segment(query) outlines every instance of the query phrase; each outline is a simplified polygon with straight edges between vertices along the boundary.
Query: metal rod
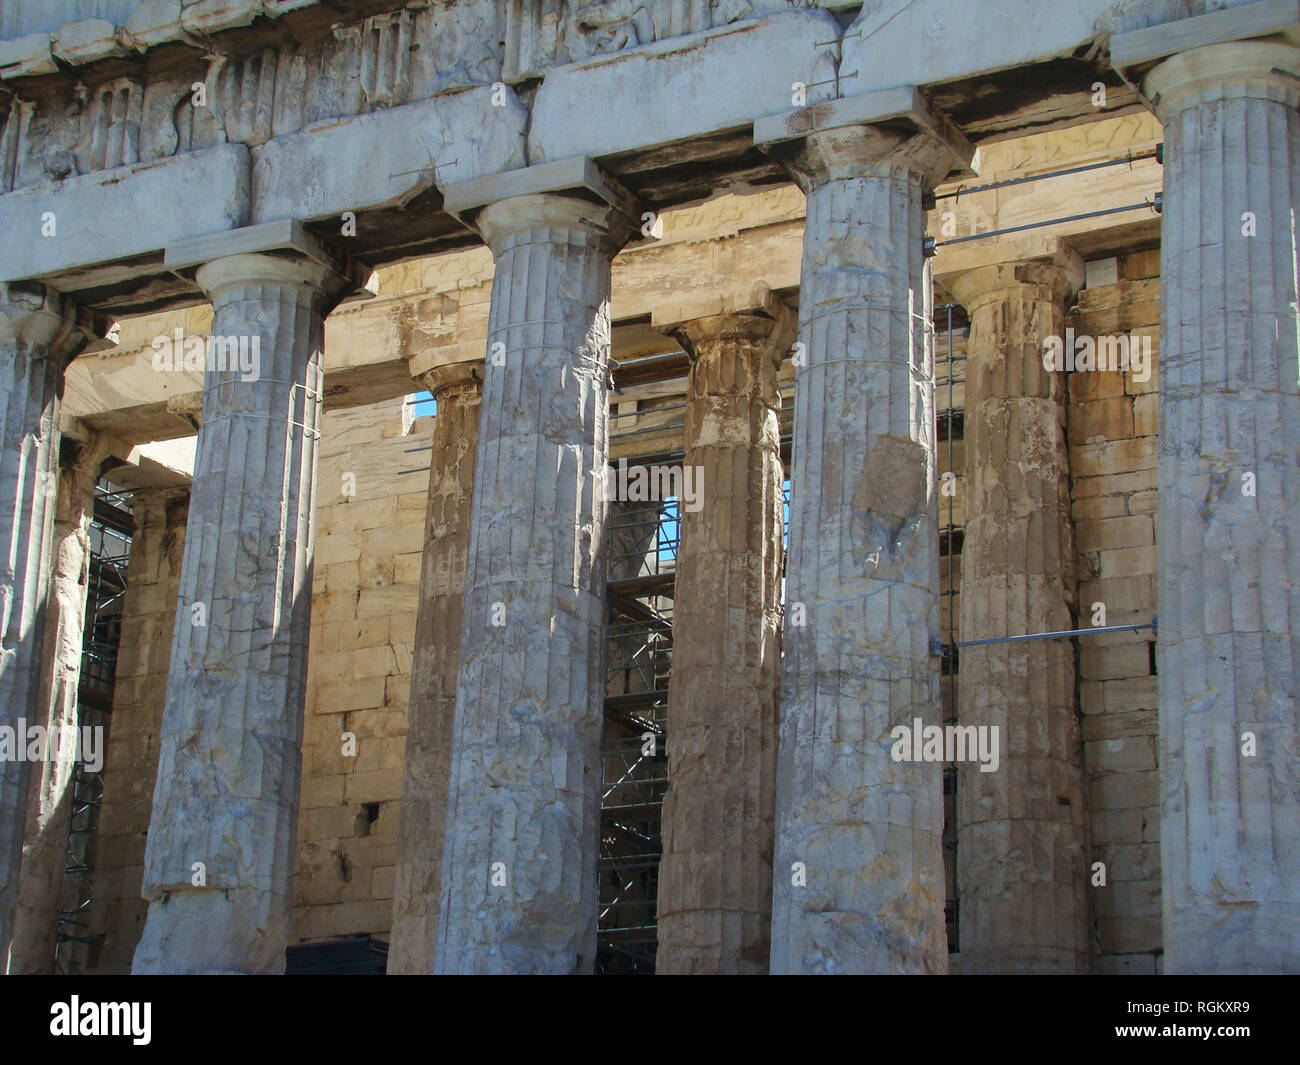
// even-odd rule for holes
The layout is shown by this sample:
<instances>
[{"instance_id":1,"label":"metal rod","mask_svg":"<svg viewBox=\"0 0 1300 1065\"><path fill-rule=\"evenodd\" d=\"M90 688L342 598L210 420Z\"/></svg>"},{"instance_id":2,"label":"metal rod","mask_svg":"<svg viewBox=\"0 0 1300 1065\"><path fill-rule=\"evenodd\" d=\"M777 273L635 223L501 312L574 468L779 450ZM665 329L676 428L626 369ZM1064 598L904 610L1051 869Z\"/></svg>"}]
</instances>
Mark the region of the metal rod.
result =
<instances>
[{"instance_id":1,"label":"metal rod","mask_svg":"<svg viewBox=\"0 0 1300 1065\"><path fill-rule=\"evenodd\" d=\"M663 411L682 409L687 407L687 403L683 402L678 404L667 405L660 407L616 413L610 415L611 420L620 418L633 417L644 414Z\"/></svg>"},{"instance_id":2,"label":"metal rod","mask_svg":"<svg viewBox=\"0 0 1300 1065\"><path fill-rule=\"evenodd\" d=\"M1116 159L1023 177L966 188L936 196L936 201L949 198L957 198L961 196L1004 188L1046 179L1121 165L1159 157L1160 153L1157 149L1136 156L1130 155Z\"/></svg>"},{"instance_id":3,"label":"metal rod","mask_svg":"<svg viewBox=\"0 0 1300 1065\"><path fill-rule=\"evenodd\" d=\"M959 648L973 646L1026 641L1040 639L1058 638L1091 635L1118 632L1135 632L1148 629L1157 630L1157 620L1153 618L1151 623L1109 626L1077 629L958 642L954 646Z\"/></svg>"},{"instance_id":4,"label":"metal rod","mask_svg":"<svg viewBox=\"0 0 1300 1065\"><path fill-rule=\"evenodd\" d=\"M969 235L935 243L934 247L939 248L955 244L993 237L1060 224L1143 209L1155 211L1155 205L1149 201L1142 203L1084 213Z\"/></svg>"},{"instance_id":5,"label":"metal rod","mask_svg":"<svg viewBox=\"0 0 1300 1065\"><path fill-rule=\"evenodd\" d=\"M953 311L956 305L949 302L946 306L947 356L946 367L948 396L947 471L955 479L952 422L954 402ZM947 639L951 645L956 629L956 594L954 584L954 562L953 539L950 532L948 541L947 562L947 592L948 614ZM956 689L957 679L955 654L950 654L948 664L948 723L957 723ZM955 911L960 892L956 859L954 856L952 873L953 895L952 904ZM953 529L955 490L947 498L948 529ZM951 808L956 819L957 803L957 783L955 775L951 783ZM954 942L949 947L950 951L959 949L960 932L954 920ZM957 845L957 832L955 824L951 835L953 841L952 852L955 856Z\"/></svg>"}]
</instances>

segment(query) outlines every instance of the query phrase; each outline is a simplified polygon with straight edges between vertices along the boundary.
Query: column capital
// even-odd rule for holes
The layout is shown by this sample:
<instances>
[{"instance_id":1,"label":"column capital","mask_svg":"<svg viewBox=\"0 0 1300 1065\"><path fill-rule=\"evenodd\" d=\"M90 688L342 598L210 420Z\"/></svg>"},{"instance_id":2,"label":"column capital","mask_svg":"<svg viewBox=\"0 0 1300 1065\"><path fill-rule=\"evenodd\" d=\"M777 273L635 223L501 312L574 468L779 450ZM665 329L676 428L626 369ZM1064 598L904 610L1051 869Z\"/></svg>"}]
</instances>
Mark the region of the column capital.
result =
<instances>
[{"instance_id":1,"label":"column capital","mask_svg":"<svg viewBox=\"0 0 1300 1065\"><path fill-rule=\"evenodd\" d=\"M91 429L78 419L61 415L61 445L59 463L61 471L80 471L93 477L102 463L114 455L114 446L117 442L111 435Z\"/></svg>"},{"instance_id":2,"label":"column capital","mask_svg":"<svg viewBox=\"0 0 1300 1065\"><path fill-rule=\"evenodd\" d=\"M459 393L464 391L481 392L483 377L483 360L445 363L428 370L421 375L422 382L436 400L450 393Z\"/></svg>"},{"instance_id":3,"label":"column capital","mask_svg":"<svg viewBox=\"0 0 1300 1065\"><path fill-rule=\"evenodd\" d=\"M885 166L897 166L915 174L927 189L932 188L952 170L952 155L947 145L926 132L910 134L881 127L864 125L823 131L812 134L787 156L785 164L796 182L806 192L834 180L867 176L873 171Z\"/></svg>"},{"instance_id":4,"label":"column capital","mask_svg":"<svg viewBox=\"0 0 1300 1065\"><path fill-rule=\"evenodd\" d=\"M806 193L830 181L865 176L882 166L901 166L916 174L928 189L954 171L964 171L975 157L975 150L955 124L928 105L915 86L903 86L820 103L757 121L754 125L754 142L771 157L782 164Z\"/></svg>"},{"instance_id":5,"label":"column capital","mask_svg":"<svg viewBox=\"0 0 1300 1065\"><path fill-rule=\"evenodd\" d=\"M1153 23L1112 36L1109 42L1111 64L1130 85L1141 85L1146 99L1163 120L1202 101L1244 96L1283 99L1276 92L1295 88L1284 79L1295 76L1295 59L1286 57L1285 50L1300 45L1300 22L1295 4L1278 0L1217 4L1199 14L1168 19L1165 4L1158 11L1155 0L1142 0L1124 18Z\"/></svg>"},{"instance_id":6,"label":"column capital","mask_svg":"<svg viewBox=\"0 0 1300 1065\"><path fill-rule=\"evenodd\" d=\"M797 329L797 319L792 309L782 301L762 282L750 288L690 296L657 306L652 313L652 326L679 342L693 365L708 340L744 339L763 347L779 366L794 339Z\"/></svg>"},{"instance_id":7,"label":"column capital","mask_svg":"<svg viewBox=\"0 0 1300 1065\"><path fill-rule=\"evenodd\" d=\"M496 256L509 235L541 226L585 226L593 236L604 235L610 256L616 253L630 237L641 217L635 197L618 181L586 156L576 156L450 184L443 191L443 209L482 235Z\"/></svg>"},{"instance_id":8,"label":"column capital","mask_svg":"<svg viewBox=\"0 0 1300 1065\"><path fill-rule=\"evenodd\" d=\"M243 253L212 259L198 268L195 275L197 284L215 304L225 292L234 287L259 283L276 283L296 285L317 291L327 298L341 291L345 280L328 266L308 259L259 253Z\"/></svg>"},{"instance_id":9,"label":"column capital","mask_svg":"<svg viewBox=\"0 0 1300 1065\"><path fill-rule=\"evenodd\" d=\"M624 246L634 231L632 218L616 207L563 193L541 192L509 197L486 205L476 217L475 225L496 257L507 247L516 243L530 243L529 236L535 234L549 242L558 239L557 230L565 232L564 242L597 245L611 257Z\"/></svg>"},{"instance_id":10,"label":"column capital","mask_svg":"<svg viewBox=\"0 0 1300 1065\"><path fill-rule=\"evenodd\" d=\"M69 361L86 345L107 331L107 323L102 317L81 307L58 291L40 283L23 281L0 283L0 343L13 344L39 355L54 353Z\"/></svg>"},{"instance_id":11,"label":"column capital","mask_svg":"<svg viewBox=\"0 0 1300 1065\"><path fill-rule=\"evenodd\" d=\"M1043 289L1043 296L1059 303L1080 290L1084 283L1084 264L1078 253L1062 238L1033 235L1004 241L966 245L955 249L946 249L934 266L934 280L951 294L971 313L1009 287L1033 286Z\"/></svg>"},{"instance_id":12,"label":"column capital","mask_svg":"<svg viewBox=\"0 0 1300 1065\"><path fill-rule=\"evenodd\" d=\"M1179 53L1161 61L1146 74L1142 83L1143 92L1162 121L1167 123L1172 116L1202 103L1237 98L1272 100L1294 109L1300 106L1300 48L1288 43L1271 41L1238 41L1210 45Z\"/></svg>"},{"instance_id":13,"label":"column capital","mask_svg":"<svg viewBox=\"0 0 1300 1065\"><path fill-rule=\"evenodd\" d=\"M378 292L374 272L345 254L325 244L294 219L283 219L182 241L165 248L164 266L183 276L191 276L211 301L234 285L253 283L293 283L320 291L326 299L326 311L350 296L370 297Z\"/></svg>"},{"instance_id":14,"label":"column capital","mask_svg":"<svg viewBox=\"0 0 1300 1065\"><path fill-rule=\"evenodd\" d=\"M455 302L445 293L435 292L426 296L405 302L402 306L397 319L400 348L404 353L408 371L414 380L423 384L431 371L450 364L470 364L482 369L486 337L473 335L478 330L464 330L459 327Z\"/></svg>"}]
</instances>

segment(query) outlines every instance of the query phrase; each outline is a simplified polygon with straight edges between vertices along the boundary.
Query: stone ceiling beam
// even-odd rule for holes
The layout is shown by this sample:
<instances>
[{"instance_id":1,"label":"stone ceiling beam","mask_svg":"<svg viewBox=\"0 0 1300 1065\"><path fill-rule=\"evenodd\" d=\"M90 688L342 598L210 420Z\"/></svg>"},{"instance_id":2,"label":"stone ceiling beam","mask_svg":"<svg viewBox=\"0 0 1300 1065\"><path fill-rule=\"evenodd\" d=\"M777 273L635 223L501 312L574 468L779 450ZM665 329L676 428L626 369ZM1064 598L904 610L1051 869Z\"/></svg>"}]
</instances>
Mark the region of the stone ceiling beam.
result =
<instances>
[{"instance_id":1,"label":"stone ceiling beam","mask_svg":"<svg viewBox=\"0 0 1300 1065\"><path fill-rule=\"evenodd\" d=\"M614 354L620 360L673 351L673 342L651 327L649 317L668 300L713 294L760 279L759 266L773 289L792 301L798 298L804 198L794 189L764 192L765 201L738 197L667 213L664 239L632 245L613 261ZM492 269L484 251L449 254L410 265L422 277L418 290L342 306L326 321L326 410L366 404L407 393L411 379L440 364L483 357ZM122 322L123 347L80 356L68 369L65 407L98 430L138 443L192 435L201 392L200 375L183 372L160 375L153 369L148 330L165 333L181 323L152 318ZM1161 187L1161 166L1151 158L1133 164L940 200L931 214L929 230L941 239L1052 218L1060 213L1059 204L1086 195L1098 209L1151 200ZM1043 134L983 151L998 173L1024 174L1150 148L1159 137L1159 126L1147 116L1128 116L1062 133ZM971 241L939 248L934 264L936 278L961 269L1007 239L1026 244L1066 237L1088 259L1133 239L1158 239L1159 219L1153 212L1135 212L1107 218L1072 220L1010 238ZM187 331L204 334L208 328L193 312ZM1068 137L1069 155L1061 156L1061 137ZM383 274L385 289L393 286L392 274ZM436 307L415 312L430 300Z\"/></svg>"},{"instance_id":2,"label":"stone ceiling beam","mask_svg":"<svg viewBox=\"0 0 1300 1065\"><path fill-rule=\"evenodd\" d=\"M575 155L605 156L624 151L680 142L726 130L747 128L757 116L789 110L795 82L807 86L808 100L833 98L835 78L834 45L842 29L835 18L823 10L798 10L747 21L613 55L604 55L550 71L537 92L528 139L529 160L534 164ZM579 120L594 99L600 101L601 122Z\"/></svg>"},{"instance_id":3,"label":"stone ceiling beam","mask_svg":"<svg viewBox=\"0 0 1300 1065\"><path fill-rule=\"evenodd\" d=\"M88 304L95 305L97 292L142 286L164 272L161 253L167 246L186 239L242 226L248 218L250 197L249 149L241 144L225 144L152 162L138 163L16 190L0 197L0 230L8 237L0 266L0 281L34 280L48 283Z\"/></svg>"}]
</instances>

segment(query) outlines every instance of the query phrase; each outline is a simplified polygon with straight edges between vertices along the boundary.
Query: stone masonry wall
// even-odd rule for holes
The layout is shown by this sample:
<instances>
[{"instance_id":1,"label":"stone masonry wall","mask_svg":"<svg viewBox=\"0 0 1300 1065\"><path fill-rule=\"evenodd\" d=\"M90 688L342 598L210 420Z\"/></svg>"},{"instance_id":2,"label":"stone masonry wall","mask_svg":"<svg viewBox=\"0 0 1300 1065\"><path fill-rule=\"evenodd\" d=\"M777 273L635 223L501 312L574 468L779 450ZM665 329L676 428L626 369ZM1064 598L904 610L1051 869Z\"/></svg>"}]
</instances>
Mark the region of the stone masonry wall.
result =
<instances>
[{"instance_id":1,"label":"stone masonry wall","mask_svg":"<svg viewBox=\"0 0 1300 1065\"><path fill-rule=\"evenodd\" d=\"M1078 572L1079 626L1092 625L1093 604L1105 603L1107 625L1149 622L1156 611L1157 390L1159 339L1159 252L1153 249L1119 257L1116 283L1089 287L1079 293L1077 312L1066 318L1078 335L1150 337L1150 377L1142 383L1134 372L1076 372L1071 375L1068 420ZM1155 635L1148 631L1081 638L1078 675L1091 834L1090 863L1105 863L1106 886L1092 886L1094 929L1092 971L1098 973L1151 973L1159 971L1161 935L1157 713L1157 679L1150 647Z\"/></svg>"},{"instance_id":2,"label":"stone masonry wall","mask_svg":"<svg viewBox=\"0 0 1300 1065\"><path fill-rule=\"evenodd\" d=\"M352 934L386 935L390 927L400 795L428 479L428 450L431 439L431 419L418 419L404 436L401 398L372 405L325 413L320 456L311 635L291 943Z\"/></svg>"}]
</instances>

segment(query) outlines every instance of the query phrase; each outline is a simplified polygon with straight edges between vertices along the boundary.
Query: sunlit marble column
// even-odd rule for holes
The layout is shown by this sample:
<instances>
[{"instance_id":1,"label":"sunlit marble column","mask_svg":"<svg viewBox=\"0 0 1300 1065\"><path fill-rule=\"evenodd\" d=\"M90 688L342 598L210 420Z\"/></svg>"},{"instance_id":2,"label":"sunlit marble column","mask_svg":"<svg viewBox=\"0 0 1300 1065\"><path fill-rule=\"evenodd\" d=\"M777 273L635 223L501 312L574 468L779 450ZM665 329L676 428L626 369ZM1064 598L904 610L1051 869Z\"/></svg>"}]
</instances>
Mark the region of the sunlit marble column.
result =
<instances>
[{"instance_id":1,"label":"sunlit marble column","mask_svg":"<svg viewBox=\"0 0 1300 1065\"><path fill-rule=\"evenodd\" d=\"M41 655L54 533L60 442L59 423L63 373L68 361L91 337L85 320L67 298L42 285L25 283L0 284L0 721L26 749L27 728L43 721L39 700ZM0 759L0 968L7 970L14 933L26 815L30 763L14 751Z\"/></svg>"},{"instance_id":2,"label":"sunlit marble column","mask_svg":"<svg viewBox=\"0 0 1300 1065\"><path fill-rule=\"evenodd\" d=\"M438 972L588 972L594 965L604 682L605 558L611 261L630 229L613 209L565 195L545 193L511 197L486 206L477 222L495 257L466 582L435 962Z\"/></svg>"},{"instance_id":3,"label":"sunlit marble column","mask_svg":"<svg viewBox=\"0 0 1300 1065\"><path fill-rule=\"evenodd\" d=\"M243 365L210 365L206 372L178 607L161 733L159 767L146 853L143 892L150 910L132 968L136 973L282 973L285 963L297 818L312 577L312 522L322 401L323 323L340 283L329 268L304 259L247 253L214 260L199 268L197 280L213 302L212 338L258 344L251 372Z\"/></svg>"}]
</instances>

